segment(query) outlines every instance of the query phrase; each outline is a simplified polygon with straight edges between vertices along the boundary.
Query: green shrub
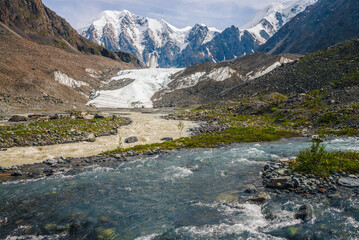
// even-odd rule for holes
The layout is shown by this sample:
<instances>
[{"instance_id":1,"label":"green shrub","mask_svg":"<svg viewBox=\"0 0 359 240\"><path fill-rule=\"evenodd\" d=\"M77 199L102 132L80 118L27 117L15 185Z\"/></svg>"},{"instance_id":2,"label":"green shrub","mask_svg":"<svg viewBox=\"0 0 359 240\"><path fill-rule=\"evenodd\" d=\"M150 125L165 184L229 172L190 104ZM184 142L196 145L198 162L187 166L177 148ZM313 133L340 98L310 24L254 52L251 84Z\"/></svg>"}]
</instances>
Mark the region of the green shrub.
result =
<instances>
[{"instance_id":1,"label":"green shrub","mask_svg":"<svg viewBox=\"0 0 359 240\"><path fill-rule=\"evenodd\" d=\"M297 157L296 161L293 166L293 170L307 174L313 174L322 177L327 177L331 174L336 172L343 171L353 173L359 173L359 152L326 152L324 145L321 145L322 139L318 138L314 138L312 141L312 145L309 149L305 149L300 152Z\"/></svg>"},{"instance_id":2,"label":"green shrub","mask_svg":"<svg viewBox=\"0 0 359 240\"><path fill-rule=\"evenodd\" d=\"M318 110L321 106L324 93L317 89L315 90L313 90L308 93L307 93L305 101L305 106L311 109Z\"/></svg>"}]
</instances>

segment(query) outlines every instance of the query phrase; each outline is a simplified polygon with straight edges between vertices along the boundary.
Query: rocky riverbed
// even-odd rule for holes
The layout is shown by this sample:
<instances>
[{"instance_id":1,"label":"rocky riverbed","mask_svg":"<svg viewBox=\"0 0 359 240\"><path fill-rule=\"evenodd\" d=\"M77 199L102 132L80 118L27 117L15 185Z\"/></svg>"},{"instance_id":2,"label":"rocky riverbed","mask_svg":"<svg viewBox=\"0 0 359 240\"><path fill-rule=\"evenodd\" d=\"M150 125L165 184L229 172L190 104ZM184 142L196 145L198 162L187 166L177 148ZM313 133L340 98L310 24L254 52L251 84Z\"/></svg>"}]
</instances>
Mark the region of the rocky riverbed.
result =
<instances>
[{"instance_id":1,"label":"rocky riverbed","mask_svg":"<svg viewBox=\"0 0 359 240\"><path fill-rule=\"evenodd\" d=\"M153 151L148 151L140 155L140 154L135 151L131 151L121 154L100 155L96 155L89 157L73 158L57 157L59 158L48 159L40 163L24 165L17 165L10 167L4 167L0 166L0 182L28 180L48 177L56 174L73 175L87 170L92 167L116 167L123 162L134 161L142 157L169 153L178 151L180 149L166 150L156 149Z\"/></svg>"},{"instance_id":2,"label":"rocky riverbed","mask_svg":"<svg viewBox=\"0 0 359 240\"><path fill-rule=\"evenodd\" d=\"M350 174L342 171L325 178L318 177L312 174L302 174L291 170L290 164L294 160L286 159L280 159L282 160L272 162L264 166L262 173L261 171L264 186L270 191L277 193L290 193L292 192L303 196L318 195L325 196L329 198L338 197L341 192L351 195L359 195L359 174Z\"/></svg>"}]
</instances>

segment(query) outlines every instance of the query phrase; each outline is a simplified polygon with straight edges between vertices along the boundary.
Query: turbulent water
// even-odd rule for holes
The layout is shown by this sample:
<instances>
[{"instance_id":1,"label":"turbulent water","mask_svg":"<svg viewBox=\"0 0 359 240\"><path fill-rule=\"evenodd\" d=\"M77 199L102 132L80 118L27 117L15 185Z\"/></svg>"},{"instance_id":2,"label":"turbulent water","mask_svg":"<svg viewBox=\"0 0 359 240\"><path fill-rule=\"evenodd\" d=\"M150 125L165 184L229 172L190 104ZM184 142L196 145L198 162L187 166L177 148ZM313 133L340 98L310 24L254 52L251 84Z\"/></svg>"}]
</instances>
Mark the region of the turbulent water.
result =
<instances>
[{"instance_id":1,"label":"turbulent water","mask_svg":"<svg viewBox=\"0 0 359 240\"><path fill-rule=\"evenodd\" d=\"M137 161L125 163L115 168L99 168L95 166L84 173L72 176L58 176L48 179L31 182L6 184L0 185L0 236L6 239L93 239L97 238L108 239L284 239L359 239L359 197L324 200L304 199L283 194L275 195L263 206L249 203L245 201L250 195L243 192L247 183L255 184L262 192L260 171L267 161L296 155L299 150L310 145L309 139L291 139L273 143L237 144L224 148L197 150L185 150L164 155L144 158ZM327 150L359 150L359 138L346 138L326 141ZM295 212L304 203L311 205L312 217L310 221L304 222L294 219Z\"/></svg>"}]
</instances>

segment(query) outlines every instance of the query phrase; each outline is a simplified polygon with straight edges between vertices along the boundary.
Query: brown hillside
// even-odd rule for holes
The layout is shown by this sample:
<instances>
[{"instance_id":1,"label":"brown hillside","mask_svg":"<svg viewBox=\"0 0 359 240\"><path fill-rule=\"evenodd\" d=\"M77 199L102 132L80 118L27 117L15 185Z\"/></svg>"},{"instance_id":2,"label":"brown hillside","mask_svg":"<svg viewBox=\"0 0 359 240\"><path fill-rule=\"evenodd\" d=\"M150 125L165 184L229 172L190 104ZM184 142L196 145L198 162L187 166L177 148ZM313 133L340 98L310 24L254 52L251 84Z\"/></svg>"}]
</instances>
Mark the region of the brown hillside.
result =
<instances>
[{"instance_id":1,"label":"brown hillside","mask_svg":"<svg viewBox=\"0 0 359 240\"><path fill-rule=\"evenodd\" d=\"M135 68L132 64L115 61L104 57L92 55L76 54L67 52L54 47L41 45L32 42L23 38L11 34L5 29L0 27L0 112L17 111L44 110L66 110L74 107L79 108L83 108L88 99L86 96L93 88L99 86L101 81L112 76L120 69L126 69ZM73 88L60 83L54 80L54 71L59 71L78 81L86 82L90 86L82 86L78 88ZM86 68L96 71L92 73L86 72Z\"/></svg>"},{"instance_id":2,"label":"brown hillside","mask_svg":"<svg viewBox=\"0 0 359 240\"><path fill-rule=\"evenodd\" d=\"M38 43L52 46L72 52L80 52L88 54L100 55L111 58L115 60L126 62L131 62L141 67L140 61L131 54L123 52L113 52L86 39L77 33L65 19L59 16L53 11L46 7L41 0L0 0L0 21L23 37Z\"/></svg>"}]
</instances>

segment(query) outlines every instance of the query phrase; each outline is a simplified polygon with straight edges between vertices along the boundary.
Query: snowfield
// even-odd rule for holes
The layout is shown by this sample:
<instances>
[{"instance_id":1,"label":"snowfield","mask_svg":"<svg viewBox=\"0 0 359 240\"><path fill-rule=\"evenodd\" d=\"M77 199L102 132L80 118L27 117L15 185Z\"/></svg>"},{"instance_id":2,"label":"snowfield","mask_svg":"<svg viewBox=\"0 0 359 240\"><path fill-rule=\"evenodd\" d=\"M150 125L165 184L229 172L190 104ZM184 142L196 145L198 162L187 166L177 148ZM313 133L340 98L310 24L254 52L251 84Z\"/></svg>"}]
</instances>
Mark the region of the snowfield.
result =
<instances>
[{"instance_id":1,"label":"snowfield","mask_svg":"<svg viewBox=\"0 0 359 240\"><path fill-rule=\"evenodd\" d=\"M151 98L156 92L165 87L172 81L170 76L182 70L181 68L172 68L168 69L160 68L149 68L151 69L128 70L119 72L117 77L112 78L109 82L116 80L127 79L132 79L136 81L120 89L114 90L98 91L96 94L97 97L90 101L87 105L93 105L99 108L152 108L153 104Z\"/></svg>"}]
</instances>

